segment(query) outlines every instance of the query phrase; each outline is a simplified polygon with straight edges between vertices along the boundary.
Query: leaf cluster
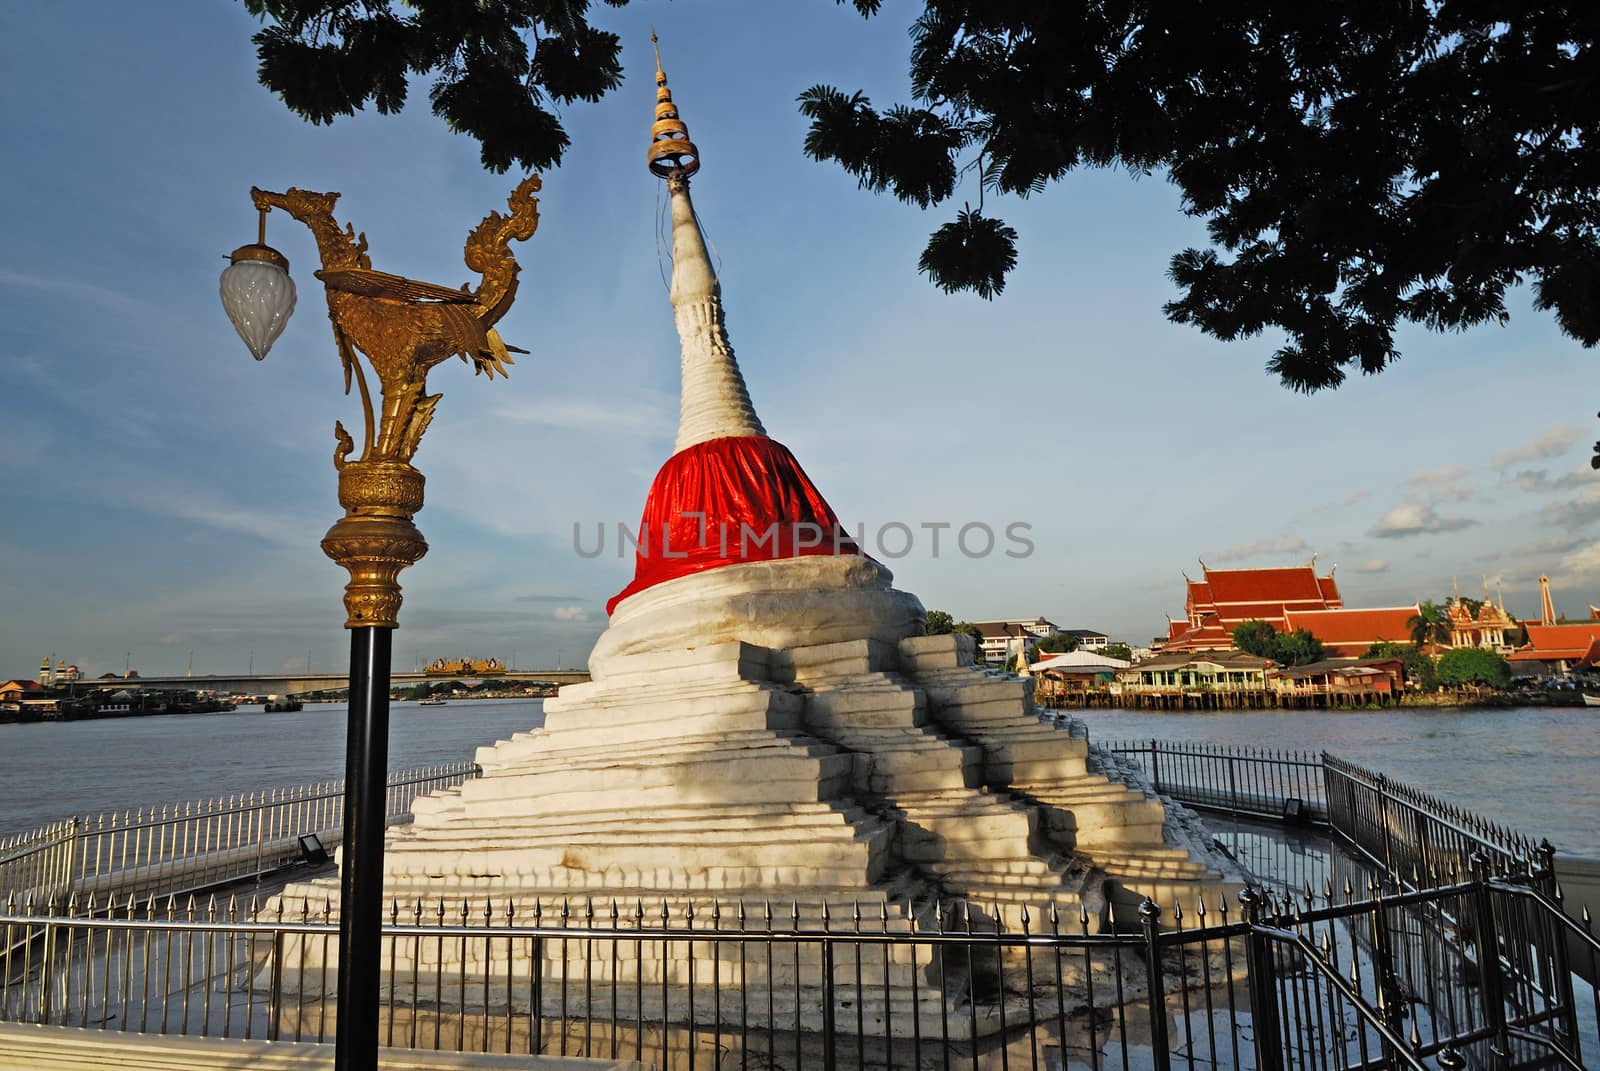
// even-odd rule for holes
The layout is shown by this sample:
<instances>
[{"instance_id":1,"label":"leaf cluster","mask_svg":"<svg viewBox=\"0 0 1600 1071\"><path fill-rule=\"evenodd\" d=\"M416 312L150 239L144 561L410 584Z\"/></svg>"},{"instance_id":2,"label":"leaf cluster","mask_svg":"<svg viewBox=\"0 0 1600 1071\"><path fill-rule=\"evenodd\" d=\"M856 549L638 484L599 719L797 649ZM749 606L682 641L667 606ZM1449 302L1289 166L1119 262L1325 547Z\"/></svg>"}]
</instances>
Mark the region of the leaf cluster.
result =
<instances>
[{"instance_id":1,"label":"leaf cluster","mask_svg":"<svg viewBox=\"0 0 1600 1071\"><path fill-rule=\"evenodd\" d=\"M1438 659L1438 680L1445 685L1476 684L1502 689L1509 687L1511 674L1508 661L1494 651L1478 648L1463 647L1445 651Z\"/></svg>"},{"instance_id":2,"label":"leaf cluster","mask_svg":"<svg viewBox=\"0 0 1600 1071\"><path fill-rule=\"evenodd\" d=\"M433 111L454 130L480 142L482 164L498 173L516 165L530 171L558 165L570 141L552 106L578 101L595 101L622 83L618 37L587 22L588 0L281 0L243 0L245 8L267 24L253 36L259 61L258 78L296 114L314 124L325 124L373 105L382 113L398 112L405 106L411 76L433 75L430 97ZM623 6L627 0L605 0L612 6Z\"/></svg>"},{"instance_id":3,"label":"leaf cluster","mask_svg":"<svg viewBox=\"0 0 1600 1071\"><path fill-rule=\"evenodd\" d=\"M1321 661L1326 657L1324 646L1309 630L1301 629L1282 633L1266 621L1254 619L1242 622L1233 629L1231 637L1237 649L1268 659L1281 666L1299 666Z\"/></svg>"},{"instance_id":4,"label":"leaf cluster","mask_svg":"<svg viewBox=\"0 0 1600 1071\"><path fill-rule=\"evenodd\" d=\"M915 105L876 110L865 97L820 84L801 94L808 156L840 164L866 187L924 207L949 199L962 172L977 168L981 203L934 233L919 265L939 287L995 295L1016 263L1015 231L981 212L983 191L1030 196L1079 167L1120 166L1140 175L1162 168L1181 191L1185 212L1206 221L1211 245L1175 254L1169 272L1181 295L1165 307L1169 318L1228 341L1274 330L1286 337L1267 365L1290 388L1307 392L1338 386L1350 370L1376 374L1399 357L1394 331L1407 322L1443 332L1507 320L1506 290L1529 279L1537 308L1551 311L1563 332L1591 347L1600 337L1600 150L1592 135L1600 115L1600 6L1544 0L1525 3L1358 0L1346 4L1218 3L1172 4L1143 0L926 0L912 31L910 74Z\"/></svg>"},{"instance_id":5,"label":"leaf cluster","mask_svg":"<svg viewBox=\"0 0 1600 1071\"><path fill-rule=\"evenodd\" d=\"M1401 660L1407 680L1422 691L1431 692L1437 688L1438 678L1434 659L1420 650L1416 645L1384 640L1374 643L1364 655L1368 658L1397 658Z\"/></svg>"}]
</instances>

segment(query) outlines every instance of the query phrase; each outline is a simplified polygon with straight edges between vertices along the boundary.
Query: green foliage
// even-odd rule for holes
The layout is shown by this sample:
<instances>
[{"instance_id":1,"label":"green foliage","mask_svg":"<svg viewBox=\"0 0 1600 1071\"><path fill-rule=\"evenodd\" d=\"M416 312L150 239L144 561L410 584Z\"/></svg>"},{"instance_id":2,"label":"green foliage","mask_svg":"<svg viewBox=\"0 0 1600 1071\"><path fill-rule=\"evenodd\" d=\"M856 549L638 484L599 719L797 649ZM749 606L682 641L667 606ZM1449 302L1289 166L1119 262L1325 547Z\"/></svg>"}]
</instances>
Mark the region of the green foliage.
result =
<instances>
[{"instance_id":1,"label":"green foliage","mask_svg":"<svg viewBox=\"0 0 1600 1071\"><path fill-rule=\"evenodd\" d=\"M958 634L965 634L971 636L974 642L976 662L982 663L986 661L982 644L983 637L981 629L972 623L963 621L956 624L953 631Z\"/></svg>"},{"instance_id":2,"label":"green foliage","mask_svg":"<svg viewBox=\"0 0 1600 1071\"><path fill-rule=\"evenodd\" d=\"M934 232L919 260L919 270L948 294L970 289L987 300L1004 290L1006 274L1015 266L1017 231L1001 221L964 208L955 221L943 225Z\"/></svg>"},{"instance_id":3,"label":"green foliage","mask_svg":"<svg viewBox=\"0 0 1600 1071\"><path fill-rule=\"evenodd\" d=\"M1078 638L1066 633L1057 633L1057 634L1040 639L1033 648L1036 653L1063 653L1077 650L1081 646Z\"/></svg>"},{"instance_id":4,"label":"green foliage","mask_svg":"<svg viewBox=\"0 0 1600 1071\"><path fill-rule=\"evenodd\" d=\"M1234 628L1231 635L1235 648L1263 658L1274 658L1272 652L1276 649L1278 634L1277 630L1267 622L1255 619L1243 622Z\"/></svg>"},{"instance_id":5,"label":"green foliage","mask_svg":"<svg viewBox=\"0 0 1600 1071\"><path fill-rule=\"evenodd\" d=\"M955 624L953 617L947 612L940 610L927 610L925 618L925 635L941 635L953 633Z\"/></svg>"},{"instance_id":6,"label":"green foliage","mask_svg":"<svg viewBox=\"0 0 1600 1071\"><path fill-rule=\"evenodd\" d=\"M1450 642L1451 636L1446 606L1428 599L1419 604L1419 613L1411 616L1407 623L1414 644L1421 648L1430 644L1445 645Z\"/></svg>"},{"instance_id":7,"label":"green foliage","mask_svg":"<svg viewBox=\"0 0 1600 1071\"><path fill-rule=\"evenodd\" d=\"M618 37L587 23L588 0L495 0L491 3L464 3L448 0L243 0L246 10L267 24L254 35L260 83L275 92L292 112L317 125L363 110L369 102L386 115L404 108L410 75L434 75L430 96L433 110L451 129L479 141L483 166L500 173L515 164L527 170L556 166L570 142L549 105L598 100L622 82ZM623 6L627 0L606 0L613 6Z\"/></svg>"},{"instance_id":8,"label":"green foliage","mask_svg":"<svg viewBox=\"0 0 1600 1071\"><path fill-rule=\"evenodd\" d=\"M1321 661L1327 656L1322 643L1308 630L1301 629L1280 634L1274 649L1274 653L1268 656L1281 666L1301 666Z\"/></svg>"},{"instance_id":9,"label":"green foliage","mask_svg":"<svg viewBox=\"0 0 1600 1071\"><path fill-rule=\"evenodd\" d=\"M1441 683L1447 685L1476 684L1502 689L1509 687L1511 674L1509 663L1501 656L1493 651L1477 648L1455 648L1443 653L1438 659L1438 678Z\"/></svg>"},{"instance_id":10,"label":"green foliage","mask_svg":"<svg viewBox=\"0 0 1600 1071\"><path fill-rule=\"evenodd\" d=\"M1232 639L1237 649L1271 660L1281 666L1298 666L1320 661L1326 656L1323 645L1311 632L1302 629L1282 634L1265 620L1253 619L1241 623L1232 631Z\"/></svg>"},{"instance_id":11,"label":"green foliage","mask_svg":"<svg viewBox=\"0 0 1600 1071\"><path fill-rule=\"evenodd\" d=\"M1339 386L1351 369L1375 374L1398 358L1394 332L1408 322L1441 332L1508 320L1505 291L1528 278L1536 307L1552 312L1561 330L1589 347L1600 341L1600 234L1592 201L1600 144L1580 134L1600 122L1600 93L1592 92L1598 27L1585 4L1540 0L1517 6L1442 4L1371 5L1070 0L1025 4L972 0L926 0L912 30L910 77L914 103L877 110L865 96L818 84L800 96L808 156L838 163L868 188L923 207L952 198L963 175L975 172L980 194L1033 195L1078 167L1121 166L1136 176L1162 171L1182 192L1184 211L1206 222L1211 244L1174 255L1168 273L1181 292L1166 315L1224 340L1284 332L1288 339L1267 364L1288 387L1307 392ZM1000 220L966 211L933 235L919 265L940 288L997 295L1016 261L1015 239ZM877 11L875 0L854 0L864 15Z\"/></svg>"},{"instance_id":12,"label":"green foliage","mask_svg":"<svg viewBox=\"0 0 1600 1071\"><path fill-rule=\"evenodd\" d=\"M1407 680L1414 686L1424 691L1434 691L1438 685L1438 678L1434 659L1418 649L1415 645L1388 641L1379 641L1370 647L1363 657L1374 658L1400 658Z\"/></svg>"},{"instance_id":13,"label":"green foliage","mask_svg":"<svg viewBox=\"0 0 1600 1071\"><path fill-rule=\"evenodd\" d=\"M1111 643L1095 650L1094 653L1109 658L1132 662L1133 657L1133 651L1127 644Z\"/></svg>"}]
</instances>

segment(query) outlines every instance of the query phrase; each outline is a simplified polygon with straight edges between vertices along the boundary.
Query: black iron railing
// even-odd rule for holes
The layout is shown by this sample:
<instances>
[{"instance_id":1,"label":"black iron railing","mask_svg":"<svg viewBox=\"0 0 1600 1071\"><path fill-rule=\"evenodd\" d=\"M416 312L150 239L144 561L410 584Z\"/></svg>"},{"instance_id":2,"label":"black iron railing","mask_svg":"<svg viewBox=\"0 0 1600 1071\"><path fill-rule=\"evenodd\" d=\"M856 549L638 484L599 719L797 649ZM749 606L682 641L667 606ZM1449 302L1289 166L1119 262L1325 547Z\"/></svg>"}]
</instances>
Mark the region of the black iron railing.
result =
<instances>
[{"instance_id":1,"label":"black iron railing","mask_svg":"<svg viewBox=\"0 0 1600 1071\"><path fill-rule=\"evenodd\" d=\"M1474 853L1489 856L1495 869L1509 872L1534 861L1553 873L1549 842L1536 844L1530 837L1409 786L1389 780L1385 776L1326 753L1321 757L1328 799L1327 820L1336 833L1390 873L1414 885L1436 884L1466 873Z\"/></svg>"},{"instance_id":2,"label":"black iron railing","mask_svg":"<svg viewBox=\"0 0 1600 1071\"><path fill-rule=\"evenodd\" d=\"M1295 818L1326 821L1327 809L1322 756L1314 752L1285 751L1146 739L1113 741L1097 746L1137 763L1156 791L1196 808L1242 816L1283 819L1291 808Z\"/></svg>"},{"instance_id":3,"label":"black iron railing","mask_svg":"<svg viewBox=\"0 0 1600 1071\"><path fill-rule=\"evenodd\" d=\"M266 873L302 858L301 837L318 836L331 850L343 827L343 782L325 782L70 819L0 842L0 896L66 905L69 900L165 897ZM412 802L421 795L460 784L475 773L472 763L458 763L390 773L385 807L390 824L409 820Z\"/></svg>"},{"instance_id":4,"label":"black iron railing","mask_svg":"<svg viewBox=\"0 0 1600 1071\"><path fill-rule=\"evenodd\" d=\"M1580 1050L1556 1003L1525 999L1461 980L1494 933L1463 942L1404 919L1423 918L1438 898L1493 897L1498 920L1512 903L1537 903L1519 887L1483 880L1423 894L1358 899L1314 909L1250 892L1241 915L1225 906L1164 914L1148 901L1125 932L1093 933L1088 917L1051 914L1008 933L970 903L927 905L927 925L817 913L816 908L705 904L696 909L592 904L435 906L394 913L383 936L383 1043L392 1047L635 1059L660 1067L907 1068L1171 1067L1294 1068L1446 1067L1499 1040L1526 1054L1595 1053L1593 1037ZM322 905L302 905L292 916L212 903L119 909L109 917L46 917L15 909L0 917L7 941L0 1019L157 1034L324 1041L337 1030L337 1004L330 996L337 928ZM1416 1003L1424 983L1449 989L1432 1004Z\"/></svg>"},{"instance_id":5,"label":"black iron railing","mask_svg":"<svg viewBox=\"0 0 1600 1071\"><path fill-rule=\"evenodd\" d=\"M982 1071L1048 1067L1394 1068L1600 1066L1600 1000L1572 968L1600 968L1600 944L1588 923L1562 914L1547 847L1332 757L1141 741L1117 746L1169 797L1237 814L1322 821L1354 855L1327 854L1316 886L1247 890L1242 903L1142 905L1136 918L1048 908L1010 931L974 902L905 904L867 918L850 904L537 903L392 905L382 939L383 1041L387 1046L641 1059L661 1067L925 1067ZM150 1033L324 1041L337 1029L333 957L338 929L328 903L256 904L90 897L65 902L11 898L0 917L0 1019Z\"/></svg>"}]
</instances>

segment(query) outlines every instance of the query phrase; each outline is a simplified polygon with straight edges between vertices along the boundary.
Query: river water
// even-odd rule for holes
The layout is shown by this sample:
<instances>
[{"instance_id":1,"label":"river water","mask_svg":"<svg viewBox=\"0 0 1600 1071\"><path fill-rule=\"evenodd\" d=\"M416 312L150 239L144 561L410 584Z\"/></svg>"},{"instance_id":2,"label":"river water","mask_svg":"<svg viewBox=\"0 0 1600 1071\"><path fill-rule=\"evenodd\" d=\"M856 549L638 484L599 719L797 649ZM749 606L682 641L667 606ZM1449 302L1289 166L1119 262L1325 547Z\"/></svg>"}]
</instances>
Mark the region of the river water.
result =
<instances>
[{"instance_id":1,"label":"river water","mask_svg":"<svg viewBox=\"0 0 1600 1071\"><path fill-rule=\"evenodd\" d=\"M1600 716L1582 709L1523 708L1507 710L1428 709L1374 712L1280 712L1157 713L1111 710L1079 712L1097 741L1156 737L1268 748L1329 751L1580 854L1600 857ZM245 712L0 726L0 835L19 832L65 817L335 779L343 773L344 707L329 703L294 713ZM457 701L441 708L399 702L392 706L391 768L406 768L468 760L477 747L542 723L539 701Z\"/></svg>"}]
</instances>

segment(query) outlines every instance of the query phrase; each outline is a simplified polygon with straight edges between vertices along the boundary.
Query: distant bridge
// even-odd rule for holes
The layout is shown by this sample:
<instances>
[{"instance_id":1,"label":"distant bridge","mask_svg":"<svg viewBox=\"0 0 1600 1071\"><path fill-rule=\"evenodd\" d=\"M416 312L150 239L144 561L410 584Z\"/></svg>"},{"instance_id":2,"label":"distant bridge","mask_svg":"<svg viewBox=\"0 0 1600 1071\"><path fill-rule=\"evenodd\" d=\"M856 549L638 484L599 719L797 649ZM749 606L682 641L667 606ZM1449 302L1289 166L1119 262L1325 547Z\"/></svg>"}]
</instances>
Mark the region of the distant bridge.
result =
<instances>
[{"instance_id":1,"label":"distant bridge","mask_svg":"<svg viewBox=\"0 0 1600 1071\"><path fill-rule=\"evenodd\" d=\"M192 690L225 693L296 695L349 687L348 673L331 674L148 676L126 679L87 679L76 682L81 686L137 690ZM426 682L431 683L490 679L559 685L587 682L591 678L586 670L568 669L547 669L543 670L504 670L489 674L432 675L419 672L391 672L391 687L402 687Z\"/></svg>"}]
</instances>

